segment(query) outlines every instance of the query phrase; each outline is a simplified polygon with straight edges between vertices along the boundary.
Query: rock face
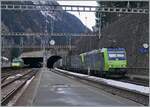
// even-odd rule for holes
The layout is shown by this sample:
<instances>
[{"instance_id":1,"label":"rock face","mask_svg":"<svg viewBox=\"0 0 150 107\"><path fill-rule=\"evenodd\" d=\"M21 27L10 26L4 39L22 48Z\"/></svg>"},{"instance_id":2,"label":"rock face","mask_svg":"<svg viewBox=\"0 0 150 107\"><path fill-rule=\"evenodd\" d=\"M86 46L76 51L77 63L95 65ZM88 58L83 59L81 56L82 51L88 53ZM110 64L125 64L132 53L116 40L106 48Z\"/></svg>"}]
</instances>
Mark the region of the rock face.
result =
<instances>
[{"instance_id":1,"label":"rock face","mask_svg":"<svg viewBox=\"0 0 150 107\"><path fill-rule=\"evenodd\" d=\"M145 49L144 50L143 44L145 43L149 44L149 19L148 15L142 14L128 14L130 15L126 15L108 26L108 27L103 29L102 31L102 35L100 39L97 38L99 37L85 37L87 38L82 37L82 39L78 41L78 46L76 46L81 48L78 48L78 52L84 52L89 51L95 49L106 47L122 47L126 49L127 53L128 67L144 67L148 68L149 64L149 48ZM85 48L86 47L88 48Z\"/></svg>"},{"instance_id":2,"label":"rock face","mask_svg":"<svg viewBox=\"0 0 150 107\"><path fill-rule=\"evenodd\" d=\"M128 15L115 22L112 24L102 32L102 36L103 35L100 41L99 42L99 47L122 47L126 48L127 52L127 56L128 62L129 67L147 67L148 69L148 65L149 59L148 61L149 53L150 52L141 52L141 49L145 49L143 47L143 43L145 43L149 44L149 27L148 23L149 23L148 15L140 14L133 14L135 15L129 14L131 15Z\"/></svg>"},{"instance_id":3,"label":"rock face","mask_svg":"<svg viewBox=\"0 0 150 107\"><path fill-rule=\"evenodd\" d=\"M86 29L87 31L87 27L83 25L81 21L76 17L73 15L62 10L63 11L54 11L56 12L48 11L25 11L15 10L17 11L11 10L2 10L2 14L1 12L2 18L2 22L4 27L2 31L3 32L40 32L45 32L46 28L46 22L47 24L47 28L48 32L60 32L65 33L63 32L78 33L85 32ZM15 4L35 4L35 2L2 2L2 4L10 3ZM49 5L60 5L55 1L51 1L47 2L39 2L39 4L42 4L46 3ZM90 32L89 28L88 31ZM46 7L44 8L49 8L47 7Z\"/></svg>"}]
</instances>

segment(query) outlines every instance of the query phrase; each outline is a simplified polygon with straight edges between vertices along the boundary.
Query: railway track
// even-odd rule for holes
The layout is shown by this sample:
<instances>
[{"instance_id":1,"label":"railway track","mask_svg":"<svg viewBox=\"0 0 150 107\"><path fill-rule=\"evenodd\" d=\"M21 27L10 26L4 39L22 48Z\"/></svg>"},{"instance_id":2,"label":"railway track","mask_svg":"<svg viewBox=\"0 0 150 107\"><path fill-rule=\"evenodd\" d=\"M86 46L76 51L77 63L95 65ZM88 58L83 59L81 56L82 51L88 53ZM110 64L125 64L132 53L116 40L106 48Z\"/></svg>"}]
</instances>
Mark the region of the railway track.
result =
<instances>
[{"instance_id":1,"label":"railway track","mask_svg":"<svg viewBox=\"0 0 150 107\"><path fill-rule=\"evenodd\" d=\"M8 78L13 76L11 75L10 75L6 78L8 79L5 79L1 85L1 105L3 106L8 104L11 100L17 93L27 82L29 80L37 73L37 70L33 69L30 69L26 70L22 70L25 71L18 74L20 75L16 76L12 75L15 77L11 78Z\"/></svg>"},{"instance_id":2,"label":"railway track","mask_svg":"<svg viewBox=\"0 0 150 107\"><path fill-rule=\"evenodd\" d=\"M17 76L17 74L20 74L27 71L28 69L29 68L19 69L8 68L10 69L8 69L3 70L2 68L1 75L1 83L3 83L8 77L13 76Z\"/></svg>"},{"instance_id":3,"label":"railway track","mask_svg":"<svg viewBox=\"0 0 150 107\"><path fill-rule=\"evenodd\" d=\"M124 77L120 77L118 78L118 77L103 77L103 78L106 78L106 79L112 79L112 80L120 81L120 82L131 83L131 84L141 85L141 86L149 86L149 80L146 79L134 78L134 79L132 79L127 76ZM85 73L76 72L80 74L85 74ZM100 77L96 75L91 75L91 76ZM69 70L70 72L74 72L74 71ZM135 74L138 75L140 77L140 75L139 74ZM86 75L88 75L87 73ZM81 71L82 72L82 71ZM101 78L102 78L102 77Z\"/></svg>"},{"instance_id":4,"label":"railway track","mask_svg":"<svg viewBox=\"0 0 150 107\"><path fill-rule=\"evenodd\" d=\"M144 86L149 86L149 80L146 80L145 78L145 80L137 78L138 79L131 79L127 77L123 77L125 78L119 79L117 80L122 82L134 84Z\"/></svg>"}]
</instances>

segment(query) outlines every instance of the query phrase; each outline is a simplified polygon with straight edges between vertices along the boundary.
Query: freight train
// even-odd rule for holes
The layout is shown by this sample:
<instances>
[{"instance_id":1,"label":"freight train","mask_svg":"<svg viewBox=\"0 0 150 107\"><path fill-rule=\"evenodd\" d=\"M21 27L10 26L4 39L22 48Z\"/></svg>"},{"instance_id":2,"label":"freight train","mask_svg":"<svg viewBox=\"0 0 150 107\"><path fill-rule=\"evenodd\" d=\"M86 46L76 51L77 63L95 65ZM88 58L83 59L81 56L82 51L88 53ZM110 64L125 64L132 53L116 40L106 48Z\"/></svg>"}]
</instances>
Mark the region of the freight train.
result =
<instances>
[{"instance_id":1,"label":"freight train","mask_svg":"<svg viewBox=\"0 0 150 107\"><path fill-rule=\"evenodd\" d=\"M60 68L73 71L74 72L83 73L85 74L90 73L90 75L103 76L101 77L110 76L121 76L121 77L125 75L127 71L126 72L127 64L127 60L125 48L101 48L103 49L99 49L84 53L79 54L81 55L76 55L62 58L61 62L61 66Z\"/></svg>"}]
</instances>

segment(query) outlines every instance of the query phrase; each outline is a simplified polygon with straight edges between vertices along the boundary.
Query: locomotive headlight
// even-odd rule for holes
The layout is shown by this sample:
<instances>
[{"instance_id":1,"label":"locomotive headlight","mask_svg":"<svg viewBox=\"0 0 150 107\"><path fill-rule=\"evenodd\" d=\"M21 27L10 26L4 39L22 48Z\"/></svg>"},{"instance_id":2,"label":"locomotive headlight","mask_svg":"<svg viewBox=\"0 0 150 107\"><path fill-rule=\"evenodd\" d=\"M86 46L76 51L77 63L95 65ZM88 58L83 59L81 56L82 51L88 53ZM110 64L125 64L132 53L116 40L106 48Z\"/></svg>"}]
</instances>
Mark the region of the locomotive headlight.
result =
<instances>
[{"instance_id":1,"label":"locomotive headlight","mask_svg":"<svg viewBox=\"0 0 150 107\"><path fill-rule=\"evenodd\" d=\"M112 67L112 65L109 65L109 67Z\"/></svg>"},{"instance_id":2,"label":"locomotive headlight","mask_svg":"<svg viewBox=\"0 0 150 107\"><path fill-rule=\"evenodd\" d=\"M122 67L125 67L125 65L122 65Z\"/></svg>"}]
</instances>

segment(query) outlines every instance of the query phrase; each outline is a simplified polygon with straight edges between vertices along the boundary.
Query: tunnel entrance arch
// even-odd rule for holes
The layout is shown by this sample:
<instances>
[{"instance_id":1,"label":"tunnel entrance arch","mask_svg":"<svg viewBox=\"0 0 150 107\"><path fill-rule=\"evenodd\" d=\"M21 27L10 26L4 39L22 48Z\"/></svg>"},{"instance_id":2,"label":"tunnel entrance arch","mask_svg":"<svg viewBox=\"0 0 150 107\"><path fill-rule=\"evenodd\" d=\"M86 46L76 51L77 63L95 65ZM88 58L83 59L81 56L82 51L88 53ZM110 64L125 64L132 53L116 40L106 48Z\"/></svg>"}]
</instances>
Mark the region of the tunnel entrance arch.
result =
<instances>
[{"instance_id":1,"label":"tunnel entrance arch","mask_svg":"<svg viewBox=\"0 0 150 107\"><path fill-rule=\"evenodd\" d=\"M42 67L43 59L43 57L24 57L22 58L24 62L24 63L27 67L36 68L38 68Z\"/></svg>"},{"instance_id":2,"label":"tunnel entrance arch","mask_svg":"<svg viewBox=\"0 0 150 107\"><path fill-rule=\"evenodd\" d=\"M61 59L62 59L62 57L57 55L55 55L50 57L49 57L47 61L47 67L49 68L53 68L53 67L55 63L56 62Z\"/></svg>"}]
</instances>

